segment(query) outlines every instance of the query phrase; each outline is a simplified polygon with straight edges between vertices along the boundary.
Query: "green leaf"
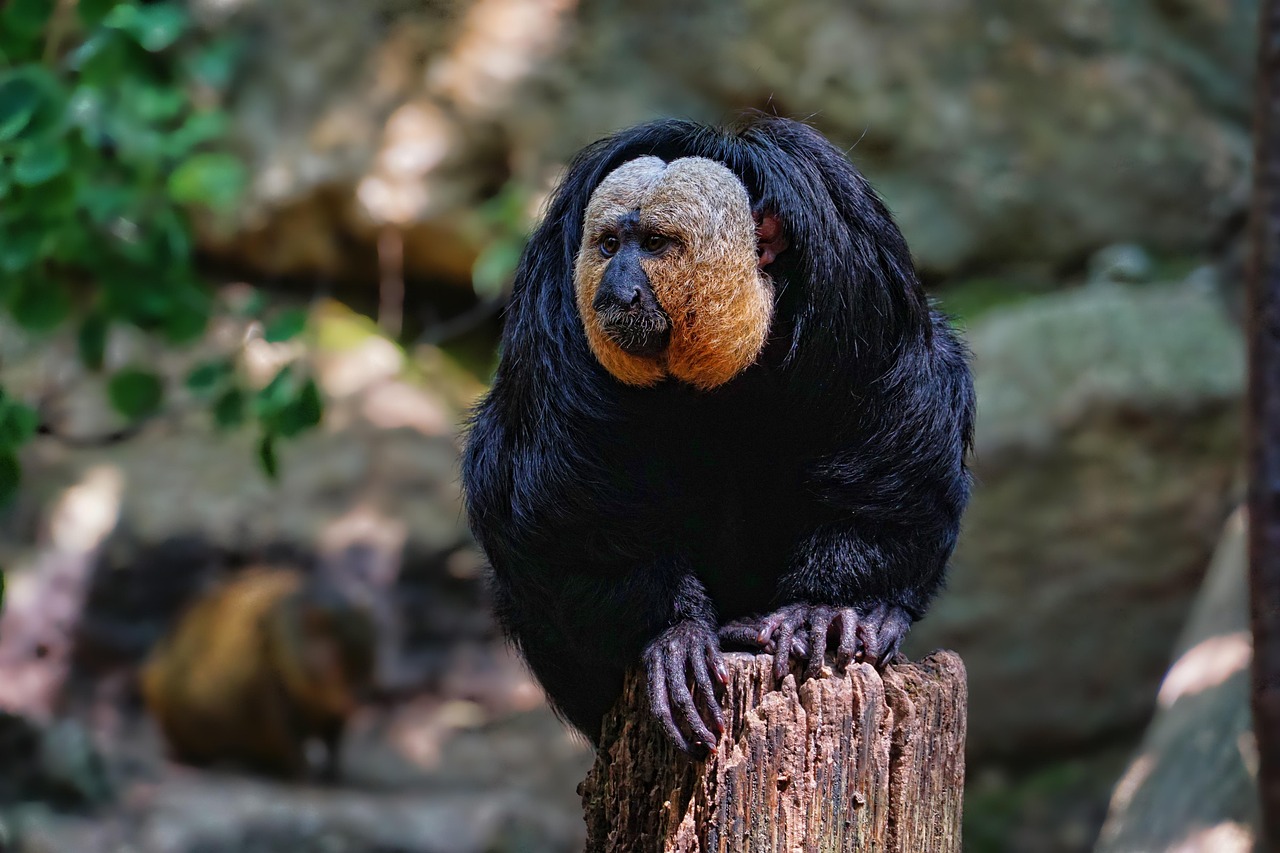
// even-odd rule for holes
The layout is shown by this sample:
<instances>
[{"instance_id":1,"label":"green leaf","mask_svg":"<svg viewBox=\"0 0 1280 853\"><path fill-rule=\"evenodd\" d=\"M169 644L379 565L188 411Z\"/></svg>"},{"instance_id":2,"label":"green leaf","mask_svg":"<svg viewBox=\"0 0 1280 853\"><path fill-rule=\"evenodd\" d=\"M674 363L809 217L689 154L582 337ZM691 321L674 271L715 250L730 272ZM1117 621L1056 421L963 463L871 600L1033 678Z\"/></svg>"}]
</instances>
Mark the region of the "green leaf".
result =
<instances>
[{"instance_id":1,"label":"green leaf","mask_svg":"<svg viewBox=\"0 0 1280 853\"><path fill-rule=\"evenodd\" d=\"M166 293L169 299L161 322L167 342L179 345L190 343L201 337L207 327L212 303L212 296L196 282L185 257L176 258L169 255L169 247L166 235L160 233L159 238L164 248L159 253L164 261L156 263L157 268L167 268L169 277Z\"/></svg>"},{"instance_id":2,"label":"green leaf","mask_svg":"<svg viewBox=\"0 0 1280 853\"><path fill-rule=\"evenodd\" d=\"M187 389L197 396L204 397L210 396L232 375L234 368L233 362L229 359L214 360L197 365L189 374L185 382Z\"/></svg>"},{"instance_id":3,"label":"green leaf","mask_svg":"<svg viewBox=\"0 0 1280 853\"><path fill-rule=\"evenodd\" d=\"M108 384L108 396L113 407L128 419L135 420L153 414L158 411L163 400L163 383L155 373L138 368L127 368L113 375Z\"/></svg>"},{"instance_id":4,"label":"green leaf","mask_svg":"<svg viewBox=\"0 0 1280 853\"><path fill-rule=\"evenodd\" d=\"M184 156L200 145L224 137L228 130L230 123L228 116L220 112L202 112L190 115L177 130L169 135L167 149L170 156L179 157Z\"/></svg>"},{"instance_id":5,"label":"green leaf","mask_svg":"<svg viewBox=\"0 0 1280 853\"><path fill-rule=\"evenodd\" d=\"M39 259L47 231L32 227L7 230L0 234L0 272L13 274L27 269Z\"/></svg>"},{"instance_id":6,"label":"green leaf","mask_svg":"<svg viewBox=\"0 0 1280 853\"><path fill-rule=\"evenodd\" d=\"M70 220L78 209L78 185L83 176L65 172L41 184L38 189L31 191L27 197L34 205L32 212L38 214L44 222L76 227L76 223Z\"/></svg>"},{"instance_id":7,"label":"green leaf","mask_svg":"<svg viewBox=\"0 0 1280 853\"><path fill-rule=\"evenodd\" d=\"M21 480L21 468L16 455L11 452L0 452L0 506L4 506L12 502L18 491Z\"/></svg>"},{"instance_id":8,"label":"green leaf","mask_svg":"<svg viewBox=\"0 0 1280 853\"><path fill-rule=\"evenodd\" d=\"M129 112L148 123L158 123L177 118L189 105L189 94L179 87L135 83L127 86L123 92L123 99Z\"/></svg>"},{"instance_id":9,"label":"green leaf","mask_svg":"<svg viewBox=\"0 0 1280 853\"><path fill-rule=\"evenodd\" d=\"M229 85L244 53L244 40L223 36L191 55L186 64L187 73L199 83L221 91Z\"/></svg>"},{"instance_id":10,"label":"green leaf","mask_svg":"<svg viewBox=\"0 0 1280 853\"><path fill-rule=\"evenodd\" d=\"M269 432L263 435L258 445L258 458L261 466L268 479L277 480L279 472L276 445L276 436Z\"/></svg>"},{"instance_id":11,"label":"green leaf","mask_svg":"<svg viewBox=\"0 0 1280 853\"><path fill-rule=\"evenodd\" d=\"M63 86L48 69L40 65L28 64L0 74L0 141L19 138L30 139L42 136L60 127L64 119L67 94Z\"/></svg>"},{"instance_id":12,"label":"green leaf","mask_svg":"<svg viewBox=\"0 0 1280 853\"><path fill-rule=\"evenodd\" d=\"M12 317L25 329L32 332L40 333L49 331L61 324L70 313L71 300L64 286L56 280L36 280L28 278L20 282L18 291L10 305Z\"/></svg>"},{"instance_id":13,"label":"green leaf","mask_svg":"<svg viewBox=\"0 0 1280 853\"><path fill-rule=\"evenodd\" d=\"M157 287L154 281L137 281L129 291L119 294L122 298L121 307L133 323L150 331L164 323L174 306L174 296L163 286ZM144 262L148 259L144 256L135 259Z\"/></svg>"},{"instance_id":14,"label":"green leaf","mask_svg":"<svg viewBox=\"0 0 1280 853\"><path fill-rule=\"evenodd\" d=\"M89 145L97 147L102 144L104 136L103 131L104 117L108 112L109 108L106 97L99 87L85 85L77 87L68 98L67 114L72 124L82 129L82 136Z\"/></svg>"},{"instance_id":15,"label":"green leaf","mask_svg":"<svg viewBox=\"0 0 1280 853\"><path fill-rule=\"evenodd\" d=\"M122 216L136 200L134 191L130 188L95 182L85 187L81 195L83 208L95 225L105 225Z\"/></svg>"},{"instance_id":16,"label":"green leaf","mask_svg":"<svg viewBox=\"0 0 1280 853\"><path fill-rule=\"evenodd\" d=\"M185 304L178 304L167 316L164 321L164 329L165 339L170 343L177 345L189 344L200 338L208 325L208 314L193 306Z\"/></svg>"},{"instance_id":17,"label":"green leaf","mask_svg":"<svg viewBox=\"0 0 1280 853\"><path fill-rule=\"evenodd\" d=\"M78 0L76 7L82 21L90 27L98 25L114 7L118 4L119 0Z\"/></svg>"},{"instance_id":18,"label":"green leaf","mask_svg":"<svg viewBox=\"0 0 1280 853\"><path fill-rule=\"evenodd\" d=\"M45 257L60 264L83 270L95 270L102 253L101 237L85 227L76 219L70 219L50 228L46 246L48 250ZM57 274L62 275L60 268Z\"/></svg>"},{"instance_id":19,"label":"green leaf","mask_svg":"<svg viewBox=\"0 0 1280 853\"><path fill-rule=\"evenodd\" d=\"M280 369L270 382L257 393L254 402L254 409L259 419L266 423L274 419L289 403L293 396L293 370L291 365L287 365Z\"/></svg>"},{"instance_id":20,"label":"green leaf","mask_svg":"<svg viewBox=\"0 0 1280 853\"><path fill-rule=\"evenodd\" d=\"M0 141L13 139L26 128L40 106L42 93L35 83L23 76L12 76L0 82Z\"/></svg>"},{"instance_id":21,"label":"green leaf","mask_svg":"<svg viewBox=\"0 0 1280 853\"><path fill-rule=\"evenodd\" d=\"M0 406L0 451L10 452L29 441L36 433L39 422L38 412L25 404L9 401Z\"/></svg>"},{"instance_id":22,"label":"green leaf","mask_svg":"<svg viewBox=\"0 0 1280 853\"><path fill-rule=\"evenodd\" d=\"M239 388L233 388L229 389L220 396L214 405L213 413L216 426L221 429L229 429L239 426L244 422L246 413L246 400L244 392Z\"/></svg>"},{"instance_id":23,"label":"green leaf","mask_svg":"<svg viewBox=\"0 0 1280 853\"><path fill-rule=\"evenodd\" d=\"M54 0L10 0L4 9L0 21L11 33L31 38L40 37L53 11L55 5Z\"/></svg>"},{"instance_id":24,"label":"green leaf","mask_svg":"<svg viewBox=\"0 0 1280 853\"><path fill-rule=\"evenodd\" d=\"M156 224L167 246L171 258L178 259L185 259L191 256L192 248L192 237L186 220L179 208L167 208L159 213Z\"/></svg>"},{"instance_id":25,"label":"green leaf","mask_svg":"<svg viewBox=\"0 0 1280 853\"><path fill-rule=\"evenodd\" d=\"M69 54L65 62L68 68L78 73L81 84L99 87L110 92L125 74L131 57L138 50L125 35L110 29L98 29Z\"/></svg>"},{"instance_id":26,"label":"green leaf","mask_svg":"<svg viewBox=\"0 0 1280 853\"><path fill-rule=\"evenodd\" d=\"M87 315L82 322L77 335L77 346L81 363L90 370L97 371L102 370L109 328L109 321L105 314L98 310Z\"/></svg>"},{"instance_id":27,"label":"green leaf","mask_svg":"<svg viewBox=\"0 0 1280 853\"><path fill-rule=\"evenodd\" d=\"M282 409L275 421L279 434L284 437L292 437L318 425L322 419L323 404L318 386L314 379L308 379L295 398Z\"/></svg>"},{"instance_id":28,"label":"green leaf","mask_svg":"<svg viewBox=\"0 0 1280 853\"><path fill-rule=\"evenodd\" d=\"M308 315L305 309L296 308L283 311L267 324L264 331L264 337L267 342L274 343L286 341L295 337L303 331L307 323Z\"/></svg>"},{"instance_id":29,"label":"green leaf","mask_svg":"<svg viewBox=\"0 0 1280 853\"><path fill-rule=\"evenodd\" d=\"M23 186L34 186L42 184L63 173L69 162L67 147L60 141L28 144L20 154L14 164L13 175L16 183Z\"/></svg>"},{"instance_id":30,"label":"green leaf","mask_svg":"<svg viewBox=\"0 0 1280 853\"><path fill-rule=\"evenodd\" d=\"M234 156L224 153L202 153L190 157L175 169L168 179L168 190L174 200L183 204L203 205L218 210L228 209L237 201L247 181L247 173L242 163Z\"/></svg>"},{"instance_id":31,"label":"green leaf","mask_svg":"<svg viewBox=\"0 0 1280 853\"><path fill-rule=\"evenodd\" d=\"M120 5L112 9L101 22L104 27L128 32L145 50L157 52L172 46L186 30L190 21L188 14L179 5L172 3L156 3L145 6Z\"/></svg>"}]
</instances>

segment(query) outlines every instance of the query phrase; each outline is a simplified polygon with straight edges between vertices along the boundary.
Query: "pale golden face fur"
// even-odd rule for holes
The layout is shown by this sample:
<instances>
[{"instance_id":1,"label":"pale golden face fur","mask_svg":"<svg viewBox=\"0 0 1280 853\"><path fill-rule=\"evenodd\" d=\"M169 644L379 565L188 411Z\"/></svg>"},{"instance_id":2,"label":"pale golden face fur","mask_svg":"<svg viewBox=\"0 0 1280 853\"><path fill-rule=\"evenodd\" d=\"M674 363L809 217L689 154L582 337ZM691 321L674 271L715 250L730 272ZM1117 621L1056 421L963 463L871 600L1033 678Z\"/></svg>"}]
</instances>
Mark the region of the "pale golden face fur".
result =
<instances>
[{"instance_id":1,"label":"pale golden face fur","mask_svg":"<svg viewBox=\"0 0 1280 853\"><path fill-rule=\"evenodd\" d=\"M742 182L725 166L701 157L680 158L668 164L656 157L641 157L621 165L603 180L589 200L575 271L576 300L592 351L604 367L622 383L648 387L669 376L707 390L727 382L756 360L766 341L772 314L773 290L771 278L758 267L757 237L748 194ZM653 357L627 354L606 334L592 305L610 258L603 256L598 243L622 218L638 212L640 230L665 236L672 242L660 257L643 257L640 262L658 302L671 321L670 344Z\"/></svg>"}]
</instances>

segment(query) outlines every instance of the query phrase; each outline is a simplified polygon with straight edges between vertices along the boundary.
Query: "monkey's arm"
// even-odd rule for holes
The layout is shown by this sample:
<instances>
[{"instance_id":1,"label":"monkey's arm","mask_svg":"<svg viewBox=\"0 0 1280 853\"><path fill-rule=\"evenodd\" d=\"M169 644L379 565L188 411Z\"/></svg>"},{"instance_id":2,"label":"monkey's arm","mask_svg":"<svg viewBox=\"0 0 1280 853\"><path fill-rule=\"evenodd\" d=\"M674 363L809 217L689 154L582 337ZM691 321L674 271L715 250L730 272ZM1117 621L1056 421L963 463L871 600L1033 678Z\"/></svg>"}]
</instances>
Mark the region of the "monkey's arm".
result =
<instances>
[{"instance_id":1,"label":"monkey's arm","mask_svg":"<svg viewBox=\"0 0 1280 853\"><path fill-rule=\"evenodd\" d=\"M807 675L819 673L828 646L834 647L835 662L841 669L856 658L881 666L893 658L912 623L920 617L940 583L953 535L931 541L921 540L915 532L903 529L868 534L851 524L832 524L808 534L795 550L790 570L779 581L777 599L783 604L768 615L735 621L721 628L721 639L733 644L762 647L776 655L775 672L779 680L786 675L793 657L807 662Z\"/></svg>"},{"instance_id":2,"label":"monkey's arm","mask_svg":"<svg viewBox=\"0 0 1280 853\"><path fill-rule=\"evenodd\" d=\"M822 455L805 466L806 492L815 499L806 507L803 531L791 550L788 565L778 582L776 612L726 625L720 634L727 642L765 647L777 655L777 674L783 677L793 656L807 660L810 675L819 672L828 644L834 646L839 667L856 658L882 665L895 655L910 625L921 617L939 586L958 536L960 518L969 497L970 477L963 460L971 442L974 407L973 386L963 351L944 328L935 336L936 349L929 358L898 365L896 379L863 398L865 411L879 414L843 434L845 446Z\"/></svg>"},{"instance_id":3,"label":"monkey's arm","mask_svg":"<svg viewBox=\"0 0 1280 853\"><path fill-rule=\"evenodd\" d=\"M471 526L493 564L493 588L498 617L563 717L595 741L601 720L620 692L625 669L637 662L647 667L653 711L675 742L688 751L693 743L715 744L712 729L722 726L712 680L724 680L713 605L681 549L687 546L655 519L662 511L650 497L621 487L631 480L596 468L599 453L580 444L593 430L559 428L555 420L543 419L540 435L552 430L560 439L533 450L497 416L503 398L495 397L476 419L462 466ZM708 711L706 720L698 713L696 697Z\"/></svg>"},{"instance_id":4,"label":"monkey's arm","mask_svg":"<svg viewBox=\"0 0 1280 853\"><path fill-rule=\"evenodd\" d=\"M597 742L600 722L620 691L623 674L633 663L642 663L647 673L652 711L674 742L685 751L715 744L723 725L713 683L727 678L721 658L713 608L701 584L680 558L636 560L627 569L566 561L564 552L557 555L557 567L539 567L527 549L522 560L493 550L495 604L504 628L520 649L555 706L567 720ZM699 699L706 712L699 714Z\"/></svg>"}]
</instances>

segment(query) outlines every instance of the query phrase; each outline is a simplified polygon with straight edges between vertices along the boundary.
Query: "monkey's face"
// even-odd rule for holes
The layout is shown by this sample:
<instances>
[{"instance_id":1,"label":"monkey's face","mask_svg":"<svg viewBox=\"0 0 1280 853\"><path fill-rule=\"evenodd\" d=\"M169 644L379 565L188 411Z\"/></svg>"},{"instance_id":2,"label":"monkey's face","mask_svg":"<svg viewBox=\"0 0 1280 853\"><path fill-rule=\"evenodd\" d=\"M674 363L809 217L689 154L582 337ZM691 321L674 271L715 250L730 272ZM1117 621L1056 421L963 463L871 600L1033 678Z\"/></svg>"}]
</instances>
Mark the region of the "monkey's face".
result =
<instances>
[{"instance_id":1,"label":"monkey's face","mask_svg":"<svg viewBox=\"0 0 1280 853\"><path fill-rule=\"evenodd\" d=\"M669 376L702 388L713 388L730 380L757 359L769 333L773 300L772 280L760 269L756 228L747 191L735 174L720 163L698 157L680 158L668 164L656 157L643 157L625 163L609 174L593 193L587 208L575 272L576 301L593 354L614 377L629 385L650 386Z\"/></svg>"}]
</instances>

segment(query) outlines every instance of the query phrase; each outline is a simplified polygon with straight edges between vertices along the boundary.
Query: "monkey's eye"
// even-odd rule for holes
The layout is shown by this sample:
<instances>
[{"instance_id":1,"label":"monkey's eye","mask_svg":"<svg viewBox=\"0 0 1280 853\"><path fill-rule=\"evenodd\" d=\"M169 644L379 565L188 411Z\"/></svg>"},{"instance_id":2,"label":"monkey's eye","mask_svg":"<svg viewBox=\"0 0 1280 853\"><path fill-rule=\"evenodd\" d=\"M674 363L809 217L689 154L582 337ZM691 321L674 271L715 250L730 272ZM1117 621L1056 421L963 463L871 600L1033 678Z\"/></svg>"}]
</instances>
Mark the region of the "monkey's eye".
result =
<instances>
[{"instance_id":1,"label":"monkey's eye","mask_svg":"<svg viewBox=\"0 0 1280 853\"><path fill-rule=\"evenodd\" d=\"M642 247L645 252L652 253L657 253L666 247L669 242L668 238L657 234L651 234L646 237L642 243Z\"/></svg>"},{"instance_id":2,"label":"monkey's eye","mask_svg":"<svg viewBox=\"0 0 1280 853\"><path fill-rule=\"evenodd\" d=\"M606 257L612 257L618 250L620 243L618 238L613 235L607 235L600 240L598 244L599 249L602 255Z\"/></svg>"}]
</instances>

